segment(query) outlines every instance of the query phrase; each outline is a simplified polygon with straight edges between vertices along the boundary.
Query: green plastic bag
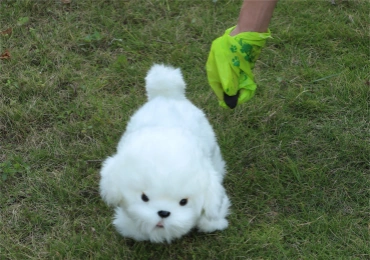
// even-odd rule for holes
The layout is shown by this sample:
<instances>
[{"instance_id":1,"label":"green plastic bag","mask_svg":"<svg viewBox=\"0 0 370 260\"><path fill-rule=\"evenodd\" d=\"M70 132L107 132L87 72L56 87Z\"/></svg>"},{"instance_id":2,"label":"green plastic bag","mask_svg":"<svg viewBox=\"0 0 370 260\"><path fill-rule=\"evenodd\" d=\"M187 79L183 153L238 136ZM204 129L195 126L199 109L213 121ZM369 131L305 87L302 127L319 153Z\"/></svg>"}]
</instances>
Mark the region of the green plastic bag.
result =
<instances>
[{"instance_id":1,"label":"green plastic bag","mask_svg":"<svg viewBox=\"0 0 370 260\"><path fill-rule=\"evenodd\" d=\"M219 99L219 104L223 107L228 108L234 108L239 104L243 103L251 99L254 95L257 86L254 80L254 76L252 70L263 46L264 46L267 38L272 38L269 29L267 33L249 32L244 32L230 37L230 32L236 27L233 27L226 30L224 35L213 41L206 66L208 80L211 87Z\"/></svg>"}]
</instances>

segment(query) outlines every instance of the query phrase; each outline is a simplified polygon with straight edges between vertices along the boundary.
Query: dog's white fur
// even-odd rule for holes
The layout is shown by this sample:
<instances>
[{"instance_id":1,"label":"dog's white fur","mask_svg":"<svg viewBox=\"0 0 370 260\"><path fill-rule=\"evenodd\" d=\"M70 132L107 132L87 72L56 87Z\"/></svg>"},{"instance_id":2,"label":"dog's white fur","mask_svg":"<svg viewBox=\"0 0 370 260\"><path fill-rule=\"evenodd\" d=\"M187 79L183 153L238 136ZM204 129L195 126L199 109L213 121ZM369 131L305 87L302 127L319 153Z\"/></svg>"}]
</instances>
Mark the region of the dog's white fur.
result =
<instances>
[{"instance_id":1,"label":"dog's white fur","mask_svg":"<svg viewBox=\"0 0 370 260\"><path fill-rule=\"evenodd\" d=\"M119 142L116 154L106 159L101 170L100 193L105 202L116 207L114 224L120 234L138 240L149 240L153 242L168 242L189 232L193 227L197 227L199 231L208 232L225 229L228 225L226 218L230 204L222 183L225 170L225 164L223 160L213 131L203 112L192 104L185 96L185 84L180 70L162 65L154 65L147 74L146 83L148 102L133 115L128 124L126 131ZM170 213L168 217L161 217L159 211ZM187 205L179 205L182 199L187 199Z\"/></svg>"}]
</instances>

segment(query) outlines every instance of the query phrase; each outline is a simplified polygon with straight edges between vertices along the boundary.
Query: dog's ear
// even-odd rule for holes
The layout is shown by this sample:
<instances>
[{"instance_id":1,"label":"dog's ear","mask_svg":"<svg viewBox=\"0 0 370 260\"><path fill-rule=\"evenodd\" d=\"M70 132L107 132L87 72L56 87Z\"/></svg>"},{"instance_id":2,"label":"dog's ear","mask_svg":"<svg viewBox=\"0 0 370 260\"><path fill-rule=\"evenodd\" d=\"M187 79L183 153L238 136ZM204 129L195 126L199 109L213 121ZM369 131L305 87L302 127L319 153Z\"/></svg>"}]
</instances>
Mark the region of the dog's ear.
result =
<instances>
[{"instance_id":1,"label":"dog's ear","mask_svg":"<svg viewBox=\"0 0 370 260\"><path fill-rule=\"evenodd\" d=\"M101 177L100 184L100 194L103 199L108 205L117 206L123 202L123 196L122 191L120 187L122 176L122 171L123 167L117 157L117 156L107 158L103 163L100 173Z\"/></svg>"},{"instance_id":2,"label":"dog's ear","mask_svg":"<svg viewBox=\"0 0 370 260\"><path fill-rule=\"evenodd\" d=\"M218 177L216 173L211 174L211 179L207 186L205 190L203 209L202 215L199 221L198 226L199 230L205 232L212 232L216 230L221 230L225 229L228 225L226 218L228 214L229 210L230 202L222 185L221 181Z\"/></svg>"}]
</instances>

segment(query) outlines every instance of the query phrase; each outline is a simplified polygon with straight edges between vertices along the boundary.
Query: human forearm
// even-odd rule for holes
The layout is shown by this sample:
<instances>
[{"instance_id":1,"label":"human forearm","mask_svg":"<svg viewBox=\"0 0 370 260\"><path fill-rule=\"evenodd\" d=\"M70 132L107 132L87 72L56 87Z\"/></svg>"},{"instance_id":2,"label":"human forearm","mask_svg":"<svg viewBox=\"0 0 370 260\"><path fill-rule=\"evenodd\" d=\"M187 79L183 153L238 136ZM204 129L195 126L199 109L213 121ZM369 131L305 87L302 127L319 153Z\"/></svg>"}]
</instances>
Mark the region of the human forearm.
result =
<instances>
[{"instance_id":1,"label":"human forearm","mask_svg":"<svg viewBox=\"0 0 370 260\"><path fill-rule=\"evenodd\" d=\"M233 36L241 32L267 32L268 27L275 7L278 0L244 0L240 13L237 25L235 29L229 34Z\"/></svg>"}]
</instances>

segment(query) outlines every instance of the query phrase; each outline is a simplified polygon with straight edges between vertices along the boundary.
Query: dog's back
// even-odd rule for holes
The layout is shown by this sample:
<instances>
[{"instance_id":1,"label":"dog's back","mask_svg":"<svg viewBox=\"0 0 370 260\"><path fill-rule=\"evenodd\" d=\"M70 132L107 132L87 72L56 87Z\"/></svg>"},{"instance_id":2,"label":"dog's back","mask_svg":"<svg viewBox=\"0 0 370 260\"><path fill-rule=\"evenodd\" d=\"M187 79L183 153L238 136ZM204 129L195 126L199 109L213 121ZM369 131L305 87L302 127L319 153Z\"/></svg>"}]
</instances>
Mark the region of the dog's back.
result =
<instances>
[{"instance_id":1,"label":"dog's back","mask_svg":"<svg viewBox=\"0 0 370 260\"><path fill-rule=\"evenodd\" d=\"M163 65L154 65L149 71L145 79L148 101L133 115L128 123L125 134L121 140L119 147L123 145L125 137L132 133L147 129L160 130L165 136L167 130L171 130L178 129L180 135L185 132L187 132L197 139L198 144L206 155L214 159L215 164L219 164L218 168L222 176L224 164L219 154L219 150L214 132L205 115L200 109L195 106L186 98L185 93L186 84L183 79L180 69L176 69L172 67Z\"/></svg>"},{"instance_id":2,"label":"dog's back","mask_svg":"<svg viewBox=\"0 0 370 260\"><path fill-rule=\"evenodd\" d=\"M211 126L202 111L195 106L186 98L185 93L186 84L183 79L180 69L176 69L172 67L163 65L154 65L149 71L146 78L146 86L148 102L135 113L127 126L126 133L138 130L142 128L154 127L167 128L179 128L183 130L192 132L193 135L201 135L201 139L207 138L211 138L210 143L215 142L214 134Z\"/></svg>"}]
</instances>

